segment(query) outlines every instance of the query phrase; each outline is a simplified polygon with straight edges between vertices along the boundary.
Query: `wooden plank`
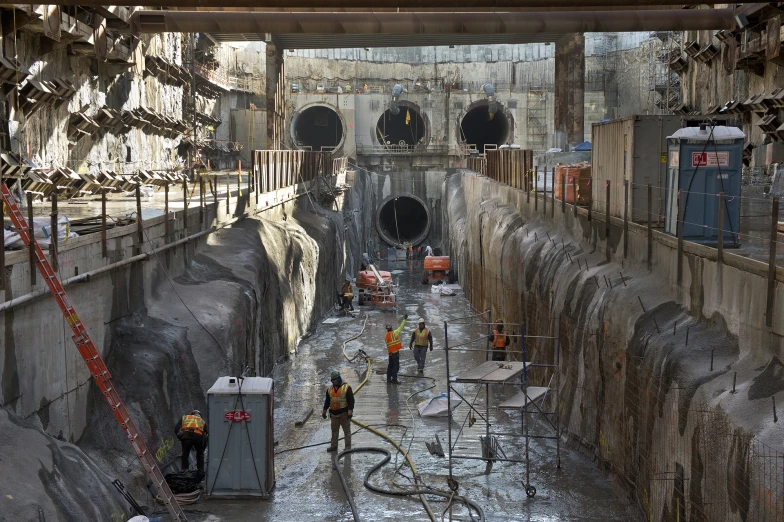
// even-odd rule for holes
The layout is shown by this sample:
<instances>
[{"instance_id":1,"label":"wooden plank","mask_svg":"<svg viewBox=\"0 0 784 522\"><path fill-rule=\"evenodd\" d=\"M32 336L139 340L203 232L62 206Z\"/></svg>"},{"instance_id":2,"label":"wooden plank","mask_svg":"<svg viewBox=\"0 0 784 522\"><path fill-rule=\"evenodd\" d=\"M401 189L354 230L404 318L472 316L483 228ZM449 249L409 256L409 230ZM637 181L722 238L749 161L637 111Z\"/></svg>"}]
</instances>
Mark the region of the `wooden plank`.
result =
<instances>
[{"instance_id":1,"label":"wooden plank","mask_svg":"<svg viewBox=\"0 0 784 522\"><path fill-rule=\"evenodd\" d=\"M504 401L497 406L498 409L509 410L523 410L526 404L526 393L528 394L527 403L529 404L541 398L549 391L549 387L539 387L529 386L526 391L522 391L510 398Z\"/></svg>"},{"instance_id":2,"label":"wooden plank","mask_svg":"<svg viewBox=\"0 0 784 522\"><path fill-rule=\"evenodd\" d=\"M486 362L468 371L467 373L463 374L455 379L459 382L474 382L498 369L499 362L495 361L486 361Z\"/></svg>"},{"instance_id":3,"label":"wooden plank","mask_svg":"<svg viewBox=\"0 0 784 522\"><path fill-rule=\"evenodd\" d=\"M493 383L502 383L520 374L524 368L523 362L518 362L486 361L486 362L462 375L456 378L456 382ZM530 366L533 363L525 363Z\"/></svg>"}]
</instances>

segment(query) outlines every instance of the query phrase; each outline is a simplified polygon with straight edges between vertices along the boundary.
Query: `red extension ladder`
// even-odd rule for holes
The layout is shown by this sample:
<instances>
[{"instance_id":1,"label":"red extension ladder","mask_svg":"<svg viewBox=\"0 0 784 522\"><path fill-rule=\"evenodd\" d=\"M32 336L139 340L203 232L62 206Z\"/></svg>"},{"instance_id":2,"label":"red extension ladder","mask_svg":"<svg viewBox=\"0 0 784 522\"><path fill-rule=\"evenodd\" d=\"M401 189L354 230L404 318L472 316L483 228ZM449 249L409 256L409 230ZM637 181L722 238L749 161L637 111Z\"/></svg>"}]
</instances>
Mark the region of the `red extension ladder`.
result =
<instances>
[{"instance_id":1,"label":"red extension ladder","mask_svg":"<svg viewBox=\"0 0 784 522\"><path fill-rule=\"evenodd\" d=\"M76 312L61 283L34 237L30 237L28 225L10 191L3 183L0 187L5 208L25 245L34 249L36 265L74 334L72 338L99 388L133 448L139 460L158 491L174 521L187 521L186 516L174 497L151 453L138 431L126 408L120 398L111 380L111 376L101 356Z\"/></svg>"}]
</instances>

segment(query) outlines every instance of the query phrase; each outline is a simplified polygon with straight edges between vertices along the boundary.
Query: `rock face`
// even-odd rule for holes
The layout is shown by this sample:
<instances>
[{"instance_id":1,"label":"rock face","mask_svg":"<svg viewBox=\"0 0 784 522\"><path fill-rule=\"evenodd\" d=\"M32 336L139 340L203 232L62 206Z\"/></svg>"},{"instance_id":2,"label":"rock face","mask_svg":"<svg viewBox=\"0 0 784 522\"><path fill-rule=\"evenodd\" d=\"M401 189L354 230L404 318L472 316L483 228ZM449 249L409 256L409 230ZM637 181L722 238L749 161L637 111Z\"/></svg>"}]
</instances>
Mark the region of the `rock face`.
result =
<instances>
[{"instance_id":1,"label":"rock face","mask_svg":"<svg viewBox=\"0 0 784 522\"><path fill-rule=\"evenodd\" d=\"M179 417L195 408L206 411L206 392L219 376L243 373L269 375L276 363L295 351L297 342L334 303L344 269L344 231L341 214L324 210L302 199L263 217L247 219L211 234L179 276L171 276L163 258L148 264L143 294L138 296L130 314L112 325L112 344L106 360L119 390L145 439L163 464L171 464L181 449L172 429ZM127 458L133 477L141 477L139 466L132 458L127 442L99 393L93 390L93 420L82 442L92 455L112 467L112 456Z\"/></svg>"},{"instance_id":2,"label":"rock face","mask_svg":"<svg viewBox=\"0 0 784 522\"><path fill-rule=\"evenodd\" d=\"M4 470L3 486L0 498L0 520L16 521L125 520L131 516L125 502L111 483L112 479L97 466L76 446L56 439L45 432L36 417L27 420L23 420L0 408L0 464Z\"/></svg>"},{"instance_id":3,"label":"rock face","mask_svg":"<svg viewBox=\"0 0 784 522\"><path fill-rule=\"evenodd\" d=\"M491 309L493 318L504 318L507 330L525 329L525 333L539 338L526 340L526 360L552 364L559 355L560 376L552 381L547 371L532 372L531 379L559 387L558 409L565 434L590 449L605 466L615 472L646 520L704 520L719 521L774 520L776 511L764 500L764 490L775 486L753 462L776 451L751 437L769 430L770 421L754 411L781 387L773 384L781 375L779 360L770 361L745 394L726 395L733 382L729 369L741 364L739 342L718 313L710 317L689 314L657 274L633 263L608 262L602 245L596 242L598 224L579 217L568 225L541 218L541 201L538 216L526 206L525 193L471 174L456 173L445 182L445 200L449 202L444 214L446 241L463 287L476 310ZM724 401L748 399L746 412L727 415L716 398L721 394ZM621 238L610 236L611 249L615 250Z\"/></svg>"}]
</instances>

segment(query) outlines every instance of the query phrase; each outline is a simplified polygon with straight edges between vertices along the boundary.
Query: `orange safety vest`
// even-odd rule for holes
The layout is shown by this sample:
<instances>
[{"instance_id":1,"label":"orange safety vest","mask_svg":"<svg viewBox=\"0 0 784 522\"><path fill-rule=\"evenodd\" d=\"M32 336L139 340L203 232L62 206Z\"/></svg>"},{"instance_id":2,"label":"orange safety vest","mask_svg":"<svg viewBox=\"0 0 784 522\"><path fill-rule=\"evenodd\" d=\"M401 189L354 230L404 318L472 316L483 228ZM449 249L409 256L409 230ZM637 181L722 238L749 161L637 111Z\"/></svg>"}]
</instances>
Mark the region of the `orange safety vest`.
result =
<instances>
[{"instance_id":1,"label":"orange safety vest","mask_svg":"<svg viewBox=\"0 0 784 522\"><path fill-rule=\"evenodd\" d=\"M428 344L429 329L425 328L425 329L421 331L417 328L415 331L415 345L420 346L427 346Z\"/></svg>"},{"instance_id":2,"label":"orange safety vest","mask_svg":"<svg viewBox=\"0 0 784 522\"><path fill-rule=\"evenodd\" d=\"M336 391L333 385L329 388L330 402L330 409L334 411L340 409L349 407L346 398L348 386L347 384L342 384Z\"/></svg>"},{"instance_id":3,"label":"orange safety vest","mask_svg":"<svg viewBox=\"0 0 784 522\"><path fill-rule=\"evenodd\" d=\"M507 336L505 331L493 330L494 337L493 340L493 347L498 348L506 348L506 342Z\"/></svg>"},{"instance_id":4,"label":"orange safety vest","mask_svg":"<svg viewBox=\"0 0 784 522\"><path fill-rule=\"evenodd\" d=\"M182 430L192 432L197 435L203 435L204 429L206 425L205 421L200 417L196 415L186 415L182 417Z\"/></svg>"},{"instance_id":5,"label":"orange safety vest","mask_svg":"<svg viewBox=\"0 0 784 522\"><path fill-rule=\"evenodd\" d=\"M389 355L390 354L396 353L402 348L402 344L399 338L394 333L394 331L387 332L385 339Z\"/></svg>"}]
</instances>

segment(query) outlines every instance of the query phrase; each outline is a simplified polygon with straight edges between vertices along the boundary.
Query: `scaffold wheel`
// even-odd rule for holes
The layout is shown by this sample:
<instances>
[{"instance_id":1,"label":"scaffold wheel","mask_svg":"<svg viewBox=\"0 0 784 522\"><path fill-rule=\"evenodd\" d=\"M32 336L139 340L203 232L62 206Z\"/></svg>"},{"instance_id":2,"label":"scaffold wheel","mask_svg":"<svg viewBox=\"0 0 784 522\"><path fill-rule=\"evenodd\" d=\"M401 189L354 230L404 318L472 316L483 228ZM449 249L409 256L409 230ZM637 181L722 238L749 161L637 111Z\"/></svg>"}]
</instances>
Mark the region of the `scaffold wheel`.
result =
<instances>
[{"instance_id":1,"label":"scaffold wheel","mask_svg":"<svg viewBox=\"0 0 784 522\"><path fill-rule=\"evenodd\" d=\"M536 489L534 486L530 485L528 486L527 486L525 490L527 495L529 498L533 498L536 494Z\"/></svg>"}]
</instances>

